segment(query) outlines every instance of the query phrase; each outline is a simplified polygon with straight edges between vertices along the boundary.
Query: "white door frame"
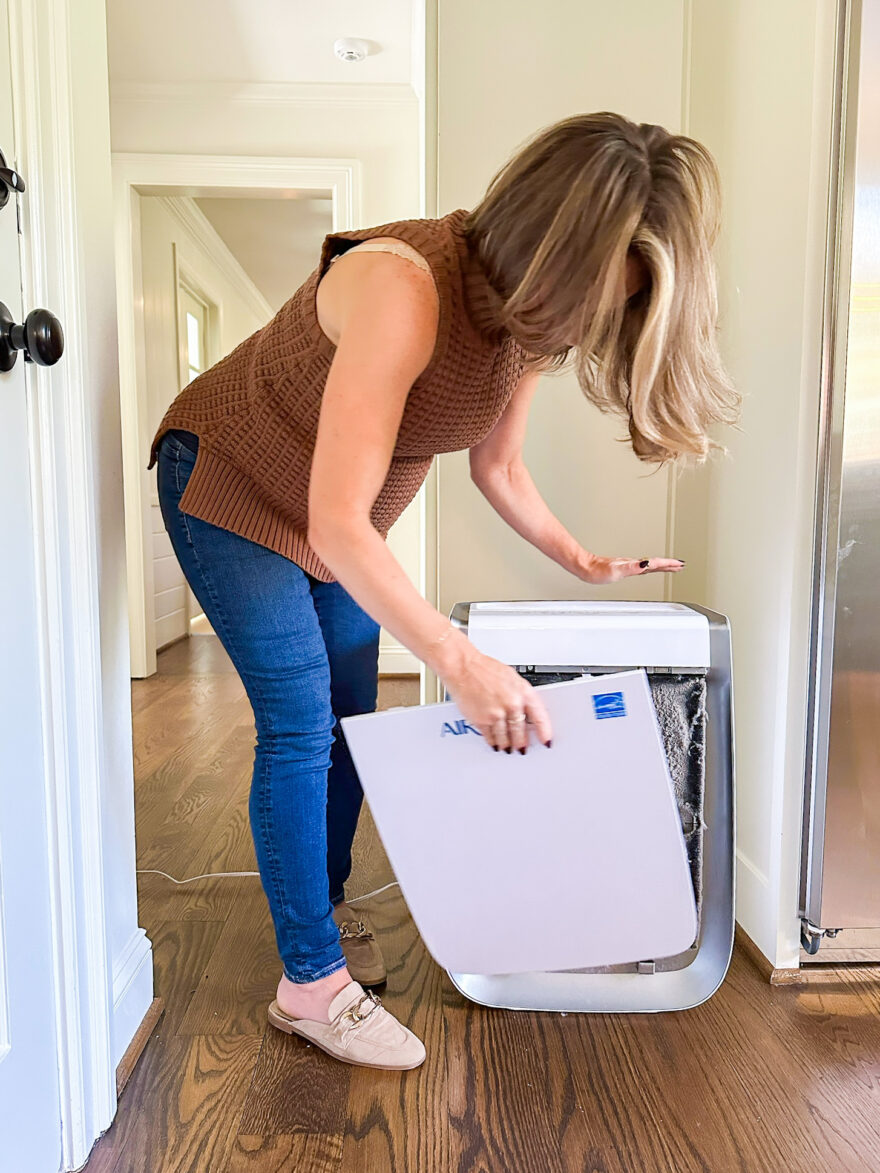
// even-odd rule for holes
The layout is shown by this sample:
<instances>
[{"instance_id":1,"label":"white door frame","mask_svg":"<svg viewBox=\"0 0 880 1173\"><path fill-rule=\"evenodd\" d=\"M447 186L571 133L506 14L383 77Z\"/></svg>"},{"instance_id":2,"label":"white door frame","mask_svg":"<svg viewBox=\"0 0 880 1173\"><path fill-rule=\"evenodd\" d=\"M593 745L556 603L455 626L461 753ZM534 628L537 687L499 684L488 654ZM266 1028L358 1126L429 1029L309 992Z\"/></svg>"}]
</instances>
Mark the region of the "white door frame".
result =
<instances>
[{"instance_id":1,"label":"white door frame","mask_svg":"<svg viewBox=\"0 0 880 1173\"><path fill-rule=\"evenodd\" d=\"M90 0L10 0L10 33L17 156L28 189L20 201L23 234L22 267L25 307L48 307L62 322L66 343L62 368L27 367L30 459L35 536L44 753L43 774L47 815L48 868L52 905L52 937L64 1169L72 1169L84 1163L95 1138L110 1125L117 1108L112 1037L112 974L106 932L103 824L104 747L98 554L95 529L97 508L92 441L91 379L104 360L88 352L89 334L84 311L85 275L91 262L80 226L86 201L101 177L87 177L76 143L91 132L74 98L84 85L78 36L89 37L104 16Z\"/></svg>"},{"instance_id":2,"label":"white door frame","mask_svg":"<svg viewBox=\"0 0 880 1173\"><path fill-rule=\"evenodd\" d=\"M151 438L146 412L146 396L138 391L145 387L145 357L139 196L144 195L255 194L294 189L331 192L333 232L344 230L360 224L361 166L359 160L302 158L113 153L113 168L124 497L132 676L145 677L156 672L156 649L151 635L153 624L152 556L149 548L147 455Z\"/></svg>"}]
</instances>

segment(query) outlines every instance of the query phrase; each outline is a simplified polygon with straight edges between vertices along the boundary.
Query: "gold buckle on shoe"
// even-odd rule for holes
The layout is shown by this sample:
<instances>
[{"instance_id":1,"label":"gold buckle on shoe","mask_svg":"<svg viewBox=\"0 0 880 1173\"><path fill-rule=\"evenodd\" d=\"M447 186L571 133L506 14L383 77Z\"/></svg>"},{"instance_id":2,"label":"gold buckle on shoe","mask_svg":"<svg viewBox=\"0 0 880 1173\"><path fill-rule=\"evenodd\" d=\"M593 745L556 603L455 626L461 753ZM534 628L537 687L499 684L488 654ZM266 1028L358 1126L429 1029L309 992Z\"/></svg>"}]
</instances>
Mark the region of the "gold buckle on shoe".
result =
<instances>
[{"instance_id":1,"label":"gold buckle on shoe","mask_svg":"<svg viewBox=\"0 0 880 1173\"><path fill-rule=\"evenodd\" d=\"M344 1011L342 1015L343 1020L356 1024L365 1021L381 1004L381 1000L370 991L365 991L364 996L353 1006ZM361 1013L361 1007L367 1002L371 1003L369 1010L365 1013Z\"/></svg>"},{"instance_id":2,"label":"gold buckle on shoe","mask_svg":"<svg viewBox=\"0 0 880 1173\"><path fill-rule=\"evenodd\" d=\"M345 921L340 924L340 940L355 939L372 939L373 935L367 928L363 921L351 922L353 921Z\"/></svg>"}]
</instances>

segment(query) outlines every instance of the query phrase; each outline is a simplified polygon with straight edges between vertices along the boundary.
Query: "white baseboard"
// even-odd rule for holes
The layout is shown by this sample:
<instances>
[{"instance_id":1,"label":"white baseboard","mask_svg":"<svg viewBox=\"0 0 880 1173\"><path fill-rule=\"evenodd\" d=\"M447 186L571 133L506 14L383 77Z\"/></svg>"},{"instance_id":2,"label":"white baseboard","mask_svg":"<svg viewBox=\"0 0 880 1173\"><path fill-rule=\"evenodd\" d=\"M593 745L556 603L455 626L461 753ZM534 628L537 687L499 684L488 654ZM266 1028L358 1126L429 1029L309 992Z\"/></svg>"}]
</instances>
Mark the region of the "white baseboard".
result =
<instances>
[{"instance_id":1,"label":"white baseboard","mask_svg":"<svg viewBox=\"0 0 880 1173\"><path fill-rule=\"evenodd\" d=\"M379 675L418 675L421 667L420 661L407 649L400 645L380 646L379 661Z\"/></svg>"},{"instance_id":2,"label":"white baseboard","mask_svg":"<svg viewBox=\"0 0 880 1173\"><path fill-rule=\"evenodd\" d=\"M114 1065L118 1065L149 1009L153 998L153 979L152 946L143 928L138 927L133 933L113 965L113 1011L112 1034L114 1058Z\"/></svg>"},{"instance_id":3,"label":"white baseboard","mask_svg":"<svg viewBox=\"0 0 880 1173\"><path fill-rule=\"evenodd\" d=\"M779 969L797 968L800 964L798 952L784 949L779 943L777 929L777 918L774 893L769 877L759 868L751 858L738 848L736 852L736 919L772 967Z\"/></svg>"}]
</instances>

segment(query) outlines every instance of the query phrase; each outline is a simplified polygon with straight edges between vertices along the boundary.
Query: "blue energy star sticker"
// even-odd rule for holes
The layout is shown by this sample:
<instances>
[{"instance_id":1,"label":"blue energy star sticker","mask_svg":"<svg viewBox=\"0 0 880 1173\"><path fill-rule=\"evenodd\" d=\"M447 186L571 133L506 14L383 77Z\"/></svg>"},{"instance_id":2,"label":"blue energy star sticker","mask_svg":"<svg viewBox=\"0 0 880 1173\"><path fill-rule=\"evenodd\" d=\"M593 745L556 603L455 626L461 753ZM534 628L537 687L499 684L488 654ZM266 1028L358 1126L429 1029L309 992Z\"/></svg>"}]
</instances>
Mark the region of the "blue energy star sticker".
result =
<instances>
[{"instance_id":1,"label":"blue energy star sticker","mask_svg":"<svg viewBox=\"0 0 880 1173\"><path fill-rule=\"evenodd\" d=\"M626 709L622 692L608 692L610 693L595 694L592 698L595 715L597 719L613 718L626 716Z\"/></svg>"}]
</instances>

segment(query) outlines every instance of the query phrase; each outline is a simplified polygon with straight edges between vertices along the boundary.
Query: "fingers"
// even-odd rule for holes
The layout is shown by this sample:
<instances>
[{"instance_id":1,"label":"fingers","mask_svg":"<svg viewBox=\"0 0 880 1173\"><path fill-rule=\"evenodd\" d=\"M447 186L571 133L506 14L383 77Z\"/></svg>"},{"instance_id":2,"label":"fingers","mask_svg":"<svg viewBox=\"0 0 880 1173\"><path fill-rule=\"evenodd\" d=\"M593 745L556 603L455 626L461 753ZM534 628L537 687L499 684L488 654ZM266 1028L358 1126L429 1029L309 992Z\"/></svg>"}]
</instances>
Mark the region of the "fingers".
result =
<instances>
[{"instance_id":1,"label":"fingers","mask_svg":"<svg viewBox=\"0 0 880 1173\"><path fill-rule=\"evenodd\" d=\"M511 752L511 746L506 717L501 717L491 725L490 742L496 750Z\"/></svg>"},{"instance_id":2,"label":"fingers","mask_svg":"<svg viewBox=\"0 0 880 1173\"><path fill-rule=\"evenodd\" d=\"M508 714L507 723L510 750L526 754L529 740L529 728L525 708L524 707Z\"/></svg>"},{"instance_id":3,"label":"fingers","mask_svg":"<svg viewBox=\"0 0 880 1173\"><path fill-rule=\"evenodd\" d=\"M538 741L548 748L551 748L552 730L549 715L537 692L533 689L531 694L526 701L526 709L527 721Z\"/></svg>"},{"instance_id":4,"label":"fingers","mask_svg":"<svg viewBox=\"0 0 880 1173\"><path fill-rule=\"evenodd\" d=\"M456 698L460 708L483 738L486 745L496 752L526 754L533 730L536 738L549 746L551 734L549 716L535 689L512 668L488 657L483 657L477 662L483 673L483 678L475 680L477 696L468 697L466 689L463 696Z\"/></svg>"},{"instance_id":5,"label":"fingers","mask_svg":"<svg viewBox=\"0 0 880 1173\"><path fill-rule=\"evenodd\" d=\"M525 754L528 743L528 726L524 709L512 710L503 718L495 722L491 727L490 743L498 749L508 753L518 751Z\"/></svg>"},{"instance_id":6,"label":"fingers","mask_svg":"<svg viewBox=\"0 0 880 1173\"><path fill-rule=\"evenodd\" d=\"M544 705L532 688L522 702L522 708L517 711L510 711L505 718L496 720L492 725L486 727L485 740L494 750L509 753L518 752L523 755L527 752L532 735L546 747L550 748L552 732L549 716Z\"/></svg>"},{"instance_id":7,"label":"fingers","mask_svg":"<svg viewBox=\"0 0 880 1173\"><path fill-rule=\"evenodd\" d=\"M542 704L537 705L537 709L540 720L540 731L534 724L530 713L536 711L535 706L526 700L523 708L517 711L512 711L505 717L488 726L479 728L487 743L494 750L509 753L518 752L525 755L529 744L531 730L535 729L536 734L545 742L549 741L549 722Z\"/></svg>"},{"instance_id":8,"label":"fingers","mask_svg":"<svg viewBox=\"0 0 880 1173\"><path fill-rule=\"evenodd\" d=\"M645 558L629 561L630 574L637 575L652 573L677 573L685 566L685 562L679 559L657 558Z\"/></svg>"}]
</instances>

